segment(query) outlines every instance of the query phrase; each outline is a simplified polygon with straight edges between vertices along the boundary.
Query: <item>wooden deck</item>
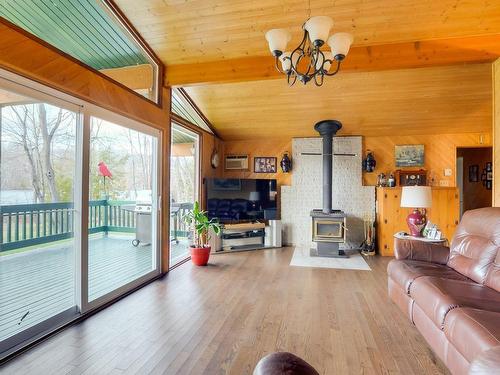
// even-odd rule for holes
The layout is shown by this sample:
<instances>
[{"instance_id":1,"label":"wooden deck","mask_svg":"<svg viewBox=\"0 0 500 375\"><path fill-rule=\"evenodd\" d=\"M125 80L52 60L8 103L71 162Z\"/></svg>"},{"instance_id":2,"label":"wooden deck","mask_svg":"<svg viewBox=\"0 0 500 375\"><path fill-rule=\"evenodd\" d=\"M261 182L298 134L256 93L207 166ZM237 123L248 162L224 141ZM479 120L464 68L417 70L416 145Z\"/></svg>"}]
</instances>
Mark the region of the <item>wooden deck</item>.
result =
<instances>
[{"instance_id":1,"label":"wooden deck","mask_svg":"<svg viewBox=\"0 0 500 375\"><path fill-rule=\"evenodd\" d=\"M73 247L70 241L64 241L46 248L29 251L24 253L4 256L0 257L0 341L38 323L56 314L75 306L75 278L74 263L75 255ZM108 235L108 237L100 236L89 240L89 300L93 300L149 272L153 267L153 259L150 245L135 247L131 244L132 237ZM182 243L171 250L176 253L182 252Z\"/></svg>"}]
</instances>

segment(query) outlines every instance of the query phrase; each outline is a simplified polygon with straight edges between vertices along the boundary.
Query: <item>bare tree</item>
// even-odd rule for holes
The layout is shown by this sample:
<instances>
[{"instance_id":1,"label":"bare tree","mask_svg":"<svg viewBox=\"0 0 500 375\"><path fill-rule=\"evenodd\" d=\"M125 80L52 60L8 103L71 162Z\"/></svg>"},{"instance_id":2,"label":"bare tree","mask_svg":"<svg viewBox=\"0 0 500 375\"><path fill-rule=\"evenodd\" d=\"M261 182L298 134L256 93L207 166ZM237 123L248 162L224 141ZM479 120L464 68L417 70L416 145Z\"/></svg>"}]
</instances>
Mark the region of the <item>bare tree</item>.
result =
<instances>
[{"instance_id":1,"label":"bare tree","mask_svg":"<svg viewBox=\"0 0 500 375\"><path fill-rule=\"evenodd\" d=\"M32 104L17 105L9 107L15 116L7 122L4 128L5 132L9 134L11 142L22 147L29 163L31 174L31 182L33 189L35 202L45 202L48 193L52 202L56 202L60 200L56 182L56 173L53 166L53 148L55 137L61 125L75 115L71 112L59 109L56 116L49 116L47 112L46 104L40 103Z\"/></svg>"}]
</instances>

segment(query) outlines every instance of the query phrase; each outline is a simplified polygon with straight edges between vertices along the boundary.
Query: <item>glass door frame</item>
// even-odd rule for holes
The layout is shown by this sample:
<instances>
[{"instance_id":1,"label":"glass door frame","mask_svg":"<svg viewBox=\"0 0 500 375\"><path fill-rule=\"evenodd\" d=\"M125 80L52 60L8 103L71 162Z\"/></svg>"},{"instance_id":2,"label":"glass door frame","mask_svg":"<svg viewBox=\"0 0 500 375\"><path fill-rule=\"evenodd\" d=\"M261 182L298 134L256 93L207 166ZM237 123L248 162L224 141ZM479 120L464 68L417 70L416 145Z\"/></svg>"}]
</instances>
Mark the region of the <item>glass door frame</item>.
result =
<instances>
[{"instance_id":1,"label":"glass door frame","mask_svg":"<svg viewBox=\"0 0 500 375\"><path fill-rule=\"evenodd\" d=\"M4 69L0 67L0 87L10 91L48 103L77 113L76 136L76 144L74 190L73 198L75 219L74 224L75 272L75 308L69 309L14 336L20 335L20 340L6 350L0 353L0 359L45 336L83 315L137 288L147 282L161 275L162 230L161 199L162 193L162 159L161 155L163 138L160 130L98 106ZM156 158L154 166L155 174L153 182L156 199L156 229L153 235L155 242L154 267L152 271L90 302L88 300L88 221L90 128L90 120L92 116L156 137ZM32 328L38 327L35 332Z\"/></svg>"},{"instance_id":2,"label":"glass door frame","mask_svg":"<svg viewBox=\"0 0 500 375\"><path fill-rule=\"evenodd\" d=\"M201 205L202 199L202 179L201 160L203 140L203 133L193 128L195 126L188 126L180 122L171 119L170 134L170 143L169 152L170 160L172 156L173 135L174 127L179 127L185 130L189 133L196 135L195 159L195 198ZM189 254L184 258L172 265L171 251L169 251L169 268L171 269L181 264L186 260L190 258ZM172 192L170 188L169 195L169 202L171 202L171 194ZM171 165L169 165L169 169L171 172ZM171 181L169 181L169 186L171 186ZM171 178L171 175L168 177ZM171 249L171 246L168 247Z\"/></svg>"},{"instance_id":3,"label":"glass door frame","mask_svg":"<svg viewBox=\"0 0 500 375\"><path fill-rule=\"evenodd\" d=\"M82 228L81 275L80 284L81 282L82 302L81 308L83 314L103 305L138 287L148 281L160 275L161 271L161 214L160 210L161 204L161 170L162 166L161 149L161 133L159 130L101 108L93 105L87 105L84 109L84 122L83 131L84 135L83 139L84 143L83 148L85 151L82 156L83 164L83 174L82 178L83 190L81 206L84 219ZM156 138L154 154L157 156L153 160L154 165L152 170L156 171L153 177L153 189L152 195L157 199L152 201L157 205L152 207L152 212L156 214L155 217L156 225L153 225L153 230L152 237L155 241L151 244L154 245L155 253L153 257L155 261L154 268L149 272L132 281L125 284L110 292L89 302L88 269L88 217L89 209L88 205L89 199L89 161L90 143L91 121L92 117L98 118L116 125L143 133Z\"/></svg>"}]
</instances>

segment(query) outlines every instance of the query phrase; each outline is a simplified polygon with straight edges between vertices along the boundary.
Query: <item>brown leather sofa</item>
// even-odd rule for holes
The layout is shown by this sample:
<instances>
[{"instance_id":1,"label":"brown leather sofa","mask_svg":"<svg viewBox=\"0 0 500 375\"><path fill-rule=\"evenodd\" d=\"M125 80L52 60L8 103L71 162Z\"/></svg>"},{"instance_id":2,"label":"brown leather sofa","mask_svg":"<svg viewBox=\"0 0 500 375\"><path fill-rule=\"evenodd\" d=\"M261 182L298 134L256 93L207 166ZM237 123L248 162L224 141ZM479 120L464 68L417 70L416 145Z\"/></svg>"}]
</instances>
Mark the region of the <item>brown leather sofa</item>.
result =
<instances>
[{"instance_id":1,"label":"brown leather sofa","mask_svg":"<svg viewBox=\"0 0 500 375\"><path fill-rule=\"evenodd\" d=\"M388 290L390 298L399 306L424 337L433 350L453 374L500 374L500 208L490 208L467 211L463 216L449 247L412 240L395 240L395 258L388 264Z\"/></svg>"}]
</instances>

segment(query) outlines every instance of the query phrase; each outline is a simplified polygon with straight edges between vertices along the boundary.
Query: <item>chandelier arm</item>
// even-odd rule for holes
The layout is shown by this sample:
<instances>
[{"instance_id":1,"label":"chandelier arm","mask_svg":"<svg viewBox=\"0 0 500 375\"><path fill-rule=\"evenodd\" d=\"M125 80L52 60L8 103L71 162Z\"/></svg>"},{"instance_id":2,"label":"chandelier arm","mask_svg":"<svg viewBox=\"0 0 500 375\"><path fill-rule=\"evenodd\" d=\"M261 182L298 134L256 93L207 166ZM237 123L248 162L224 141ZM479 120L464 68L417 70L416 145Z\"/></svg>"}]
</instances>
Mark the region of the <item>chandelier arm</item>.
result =
<instances>
[{"instance_id":1,"label":"chandelier arm","mask_svg":"<svg viewBox=\"0 0 500 375\"><path fill-rule=\"evenodd\" d=\"M302 58L306 55L306 51L305 49L307 42L309 33L304 28L304 35L302 40L298 46L294 49L290 55L291 63L291 69L297 76L301 76L306 75L298 71L298 66ZM295 65L294 62L293 55L298 52L300 53L299 57L294 61L296 61Z\"/></svg>"},{"instance_id":2,"label":"chandelier arm","mask_svg":"<svg viewBox=\"0 0 500 375\"><path fill-rule=\"evenodd\" d=\"M316 86L322 86L323 84L324 78L324 74L316 74L314 77L314 81ZM321 79L318 83L318 76L322 78Z\"/></svg>"},{"instance_id":3,"label":"chandelier arm","mask_svg":"<svg viewBox=\"0 0 500 375\"><path fill-rule=\"evenodd\" d=\"M290 87L294 85L297 79L297 75L292 73L291 71L288 75L287 73L287 82ZM293 76L293 81L290 80L290 77Z\"/></svg>"},{"instance_id":4,"label":"chandelier arm","mask_svg":"<svg viewBox=\"0 0 500 375\"><path fill-rule=\"evenodd\" d=\"M338 73L340 69L341 63L341 61L337 61L337 67L335 71L331 73L324 73L328 76L332 76Z\"/></svg>"}]
</instances>

